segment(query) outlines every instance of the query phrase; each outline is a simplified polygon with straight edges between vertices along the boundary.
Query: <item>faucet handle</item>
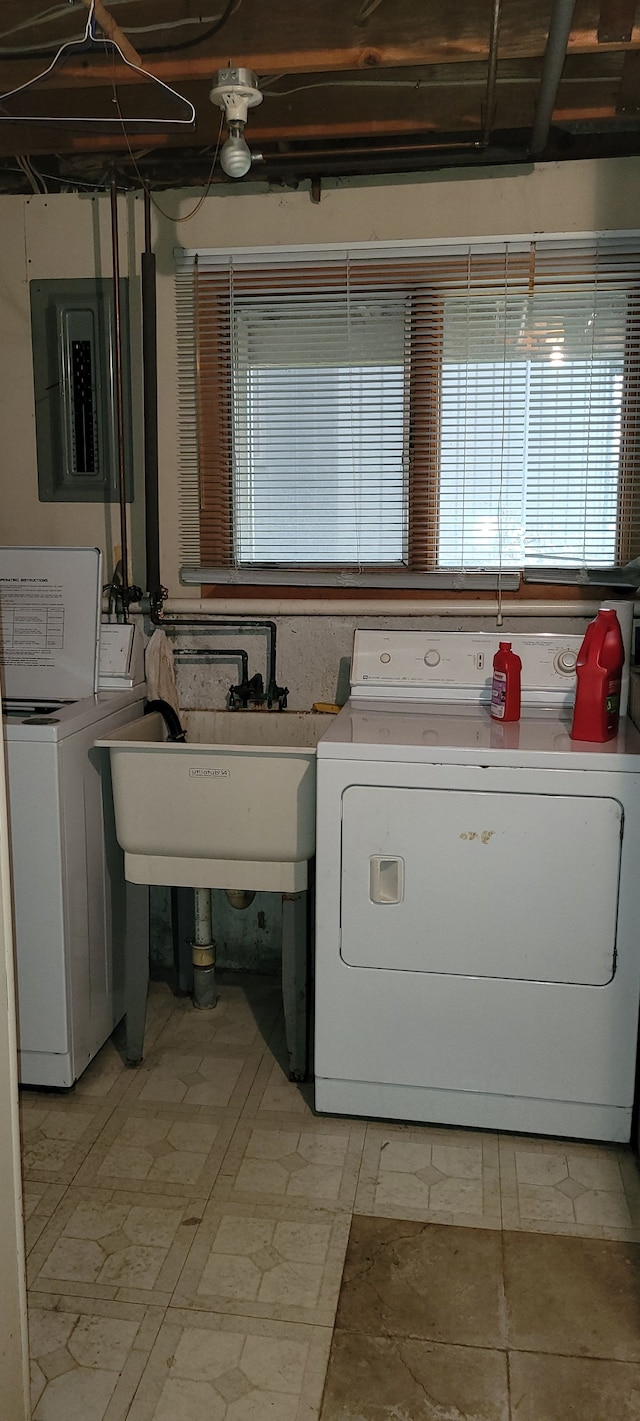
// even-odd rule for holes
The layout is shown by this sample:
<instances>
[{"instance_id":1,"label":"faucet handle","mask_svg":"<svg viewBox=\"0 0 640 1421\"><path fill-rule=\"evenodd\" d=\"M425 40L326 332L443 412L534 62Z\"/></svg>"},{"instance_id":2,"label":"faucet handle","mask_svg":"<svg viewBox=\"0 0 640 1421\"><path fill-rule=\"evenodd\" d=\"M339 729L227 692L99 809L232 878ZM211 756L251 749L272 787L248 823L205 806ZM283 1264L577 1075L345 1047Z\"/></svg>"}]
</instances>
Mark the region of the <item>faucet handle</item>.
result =
<instances>
[{"instance_id":1,"label":"faucet handle","mask_svg":"<svg viewBox=\"0 0 640 1421\"><path fill-rule=\"evenodd\" d=\"M273 680L269 686L266 699L268 708L271 709L272 705L277 702L279 711L286 709L289 691L287 687L280 687Z\"/></svg>"}]
</instances>

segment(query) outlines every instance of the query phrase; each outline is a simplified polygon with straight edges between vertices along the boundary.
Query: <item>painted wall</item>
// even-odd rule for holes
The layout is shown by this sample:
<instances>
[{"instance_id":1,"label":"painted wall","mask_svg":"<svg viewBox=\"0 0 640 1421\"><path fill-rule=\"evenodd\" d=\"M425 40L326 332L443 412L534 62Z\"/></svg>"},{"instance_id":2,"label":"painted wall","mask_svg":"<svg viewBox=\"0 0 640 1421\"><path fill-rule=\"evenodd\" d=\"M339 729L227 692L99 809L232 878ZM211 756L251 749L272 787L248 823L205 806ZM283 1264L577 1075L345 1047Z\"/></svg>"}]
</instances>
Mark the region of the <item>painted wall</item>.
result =
<instances>
[{"instance_id":1,"label":"painted wall","mask_svg":"<svg viewBox=\"0 0 640 1421\"><path fill-rule=\"evenodd\" d=\"M194 213L198 198L191 192L160 194L152 222L158 262L158 287L160 498L163 579L173 596L195 594L179 585L177 447L177 407L173 251L176 246L246 246L380 240L413 240L640 228L640 158L508 169L438 173L376 185L354 182L328 186L319 205L311 202L307 190L267 192L251 187L216 189ZM0 403L3 437L2 505L0 511L0 539L8 543L97 544L103 548L108 573L119 541L116 508L102 506L43 503L38 502L28 283L32 279L111 274L109 198L64 194L52 196L0 197ZM120 200L121 272L138 276L143 223L142 199L132 196ZM140 381L136 376L134 394L137 497L131 511L134 580L144 582L141 476ZM136 280L131 289L132 367L139 372L139 294Z\"/></svg>"}]
</instances>

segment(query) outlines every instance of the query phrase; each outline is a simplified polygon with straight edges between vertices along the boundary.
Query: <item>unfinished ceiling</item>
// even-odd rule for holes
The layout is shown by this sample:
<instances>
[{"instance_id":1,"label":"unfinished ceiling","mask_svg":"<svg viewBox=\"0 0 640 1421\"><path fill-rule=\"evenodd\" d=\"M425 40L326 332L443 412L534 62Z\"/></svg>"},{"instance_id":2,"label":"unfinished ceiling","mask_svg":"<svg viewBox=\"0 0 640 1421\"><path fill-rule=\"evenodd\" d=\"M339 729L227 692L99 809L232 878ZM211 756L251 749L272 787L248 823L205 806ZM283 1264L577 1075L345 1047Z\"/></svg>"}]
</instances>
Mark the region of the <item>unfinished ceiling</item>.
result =
<instances>
[{"instance_id":1,"label":"unfinished ceiling","mask_svg":"<svg viewBox=\"0 0 640 1421\"><path fill-rule=\"evenodd\" d=\"M213 161L221 136L221 112L208 97L218 69L232 65L255 70L264 99L250 114L245 135L255 156L252 171L236 185L257 179L293 184L310 177L317 187L323 177L414 171L448 167L640 153L640 29L637 0L370 0L229 0L110 0L96 6L96 36L111 28L128 64L115 51L76 48L62 57L45 80L33 86L29 82L48 68L62 42L83 39L90 0L72 0L45 8L42 0L3 0L0 10L0 185L3 191L28 190L42 173L49 189L102 182L114 172L132 185L180 186L230 180ZM183 123L188 110L163 87L168 85L196 108L195 126Z\"/></svg>"}]
</instances>

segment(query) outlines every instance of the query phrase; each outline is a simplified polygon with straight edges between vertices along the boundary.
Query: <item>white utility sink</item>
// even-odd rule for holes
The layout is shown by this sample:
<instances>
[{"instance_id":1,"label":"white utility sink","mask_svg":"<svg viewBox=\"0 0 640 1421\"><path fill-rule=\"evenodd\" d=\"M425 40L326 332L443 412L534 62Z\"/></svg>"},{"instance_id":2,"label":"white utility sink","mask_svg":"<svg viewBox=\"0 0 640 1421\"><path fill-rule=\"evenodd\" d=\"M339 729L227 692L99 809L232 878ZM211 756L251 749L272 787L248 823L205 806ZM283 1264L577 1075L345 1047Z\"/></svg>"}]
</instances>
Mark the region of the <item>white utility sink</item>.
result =
<instances>
[{"instance_id":1,"label":"white utility sink","mask_svg":"<svg viewBox=\"0 0 640 1421\"><path fill-rule=\"evenodd\" d=\"M327 714L271 711L191 711L182 716L188 738L185 743L167 742L164 720L157 712L134 720L96 744L110 749L117 838L125 853L125 875L132 882L190 887L245 888L297 893L307 887L307 865L315 851L316 743L330 722Z\"/></svg>"}]
</instances>

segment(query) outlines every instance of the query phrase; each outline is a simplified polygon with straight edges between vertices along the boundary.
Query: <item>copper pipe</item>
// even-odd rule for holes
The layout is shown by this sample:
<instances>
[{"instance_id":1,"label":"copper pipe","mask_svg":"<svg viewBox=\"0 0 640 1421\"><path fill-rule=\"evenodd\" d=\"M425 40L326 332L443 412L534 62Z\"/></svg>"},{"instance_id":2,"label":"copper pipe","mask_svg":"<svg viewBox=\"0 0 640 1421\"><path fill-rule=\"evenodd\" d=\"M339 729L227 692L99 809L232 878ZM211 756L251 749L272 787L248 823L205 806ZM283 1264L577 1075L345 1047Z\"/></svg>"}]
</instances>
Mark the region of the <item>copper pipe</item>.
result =
<instances>
[{"instance_id":1,"label":"copper pipe","mask_svg":"<svg viewBox=\"0 0 640 1421\"><path fill-rule=\"evenodd\" d=\"M334 148L316 148L309 150L267 151L261 154L253 154L254 163L262 161L269 166L274 162L281 163L309 162L322 159L332 159L341 160L346 157L362 157L411 154L418 156L424 153L438 153L463 152L471 150L479 151L482 145L478 137L465 140L431 143L419 141L415 143L383 142L365 147L338 145Z\"/></svg>"}]
</instances>

